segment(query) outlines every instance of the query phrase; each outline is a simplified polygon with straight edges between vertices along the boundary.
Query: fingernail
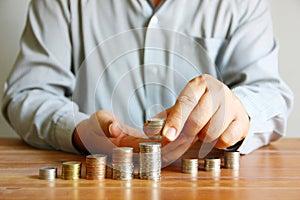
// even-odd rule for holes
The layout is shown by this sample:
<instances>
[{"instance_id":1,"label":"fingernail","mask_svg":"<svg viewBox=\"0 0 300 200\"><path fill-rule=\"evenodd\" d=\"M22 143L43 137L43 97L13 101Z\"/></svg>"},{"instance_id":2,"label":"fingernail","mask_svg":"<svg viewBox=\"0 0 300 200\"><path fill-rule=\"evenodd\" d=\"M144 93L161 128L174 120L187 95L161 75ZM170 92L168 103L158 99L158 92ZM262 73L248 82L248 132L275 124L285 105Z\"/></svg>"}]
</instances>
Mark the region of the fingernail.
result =
<instances>
[{"instance_id":1,"label":"fingernail","mask_svg":"<svg viewBox=\"0 0 300 200\"><path fill-rule=\"evenodd\" d=\"M112 137L112 128L113 124L111 123L108 128L109 133L109 137Z\"/></svg>"},{"instance_id":2,"label":"fingernail","mask_svg":"<svg viewBox=\"0 0 300 200\"><path fill-rule=\"evenodd\" d=\"M164 135L168 140L173 141L176 139L176 134L177 130L175 128L171 127L169 128L167 128L167 129L164 134Z\"/></svg>"}]
</instances>

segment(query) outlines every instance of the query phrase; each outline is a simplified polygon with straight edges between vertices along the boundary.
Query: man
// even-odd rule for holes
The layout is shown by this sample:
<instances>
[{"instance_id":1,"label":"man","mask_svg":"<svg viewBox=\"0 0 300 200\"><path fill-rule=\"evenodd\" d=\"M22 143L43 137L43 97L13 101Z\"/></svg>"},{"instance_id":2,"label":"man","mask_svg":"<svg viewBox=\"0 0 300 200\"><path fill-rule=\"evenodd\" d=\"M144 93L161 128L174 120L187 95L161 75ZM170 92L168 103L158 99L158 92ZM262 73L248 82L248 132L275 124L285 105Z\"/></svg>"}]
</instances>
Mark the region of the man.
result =
<instances>
[{"instance_id":1,"label":"man","mask_svg":"<svg viewBox=\"0 0 300 200\"><path fill-rule=\"evenodd\" d=\"M217 1L203 0L164 0L160 1L140 0L119 1L95 0L33 0L29 8L27 22L21 42L21 50L14 68L5 85L3 112L7 120L26 142L38 148L56 149L71 152L82 151L92 153L101 152L110 153L113 146L132 146L136 148L139 142L148 140L142 131L143 123L153 116L167 119L162 131L163 159L167 162L173 161L186 151L191 144L198 140L220 149L232 147L237 148L243 153L248 153L281 137L285 132L287 117L292 104L292 93L279 77L277 66L278 47L273 35L270 12L266 0L221 0Z\"/></svg>"}]
</instances>

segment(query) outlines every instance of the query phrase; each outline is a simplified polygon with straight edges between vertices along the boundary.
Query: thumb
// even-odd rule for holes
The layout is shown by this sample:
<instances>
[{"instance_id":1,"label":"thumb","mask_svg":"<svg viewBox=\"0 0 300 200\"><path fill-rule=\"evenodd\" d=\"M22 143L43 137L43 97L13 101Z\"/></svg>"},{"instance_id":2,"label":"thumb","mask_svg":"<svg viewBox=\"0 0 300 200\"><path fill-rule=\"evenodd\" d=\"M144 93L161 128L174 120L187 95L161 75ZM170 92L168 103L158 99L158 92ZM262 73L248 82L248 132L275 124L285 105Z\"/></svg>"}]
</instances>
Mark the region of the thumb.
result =
<instances>
[{"instance_id":1,"label":"thumb","mask_svg":"<svg viewBox=\"0 0 300 200\"><path fill-rule=\"evenodd\" d=\"M140 131L139 131L136 129L129 126L124 125L119 118L112 113L107 111L103 111L103 110L97 112L97 116L98 122L106 136L110 138L115 138L122 137L128 135L130 135L136 137L143 137L146 135Z\"/></svg>"},{"instance_id":2,"label":"thumb","mask_svg":"<svg viewBox=\"0 0 300 200\"><path fill-rule=\"evenodd\" d=\"M116 138L120 136L121 135L123 131L122 132L122 127L121 129L119 124L118 126L118 123L113 121L109 124L108 129L108 135L109 133L108 137Z\"/></svg>"},{"instance_id":3,"label":"thumb","mask_svg":"<svg viewBox=\"0 0 300 200\"><path fill-rule=\"evenodd\" d=\"M104 133L107 137L117 137L122 133L120 120L112 113L104 110L100 110L95 113L97 120L98 124L100 127L100 128Z\"/></svg>"}]
</instances>

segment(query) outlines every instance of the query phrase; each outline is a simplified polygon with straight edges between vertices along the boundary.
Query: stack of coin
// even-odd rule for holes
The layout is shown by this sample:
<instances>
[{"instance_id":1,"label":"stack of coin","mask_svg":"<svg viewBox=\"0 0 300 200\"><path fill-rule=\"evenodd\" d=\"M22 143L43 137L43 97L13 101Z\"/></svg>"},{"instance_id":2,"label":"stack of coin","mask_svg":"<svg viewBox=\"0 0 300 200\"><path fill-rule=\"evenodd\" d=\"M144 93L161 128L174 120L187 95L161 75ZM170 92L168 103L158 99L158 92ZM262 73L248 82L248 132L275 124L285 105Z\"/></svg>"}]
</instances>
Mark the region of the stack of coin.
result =
<instances>
[{"instance_id":1,"label":"stack of coin","mask_svg":"<svg viewBox=\"0 0 300 200\"><path fill-rule=\"evenodd\" d=\"M152 142L145 142L143 143L139 143L139 161L140 159L139 168L139 177L140 179L151 180L159 180L161 176L161 145L160 143Z\"/></svg>"},{"instance_id":2,"label":"stack of coin","mask_svg":"<svg viewBox=\"0 0 300 200\"><path fill-rule=\"evenodd\" d=\"M113 149L112 162L112 178L116 180L131 180L134 176L133 154L133 148L129 147L116 147Z\"/></svg>"},{"instance_id":3,"label":"stack of coin","mask_svg":"<svg viewBox=\"0 0 300 200\"><path fill-rule=\"evenodd\" d=\"M161 132L165 124L165 119L159 118L153 118L148 120L147 120L146 124L146 128L145 132L148 137L150 137L150 138L161 134Z\"/></svg>"},{"instance_id":4,"label":"stack of coin","mask_svg":"<svg viewBox=\"0 0 300 200\"><path fill-rule=\"evenodd\" d=\"M191 159L184 158L186 159L182 159L182 172L184 173L193 174L197 174L198 170L198 160L197 158Z\"/></svg>"},{"instance_id":5,"label":"stack of coin","mask_svg":"<svg viewBox=\"0 0 300 200\"><path fill-rule=\"evenodd\" d=\"M101 180L105 179L106 173L106 169L107 155L103 154L94 154L92 155L87 155L86 158L86 179L91 180Z\"/></svg>"},{"instance_id":6,"label":"stack of coin","mask_svg":"<svg viewBox=\"0 0 300 200\"><path fill-rule=\"evenodd\" d=\"M79 179L81 175L81 162L73 161L69 161L71 162L63 162L62 165L62 171L61 178L64 179Z\"/></svg>"},{"instance_id":7,"label":"stack of coin","mask_svg":"<svg viewBox=\"0 0 300 200\"><path fill-rule=\"evenodd\" d=\"M39 178L45 180L54 180L57 176L57 168L55 167L43 167L39 169Z\"/></svg>"},{"instance_id":8,"label":"stack of coin","mask_svg":"<svg viewBox=\"0 0 300 200\"><path fill-rule=\"evenodd\" d=\"M224 164L225 168L234 169L239 169L240 153L239 151L225 151L224 154Z\"/></svg>"},{"instance_id":9,"label":"stack of coin","mask_svg":"<svg viewBox=\"0 0 300 200\"><path fill-rule=\"evenodd\" d=\"M205 171L220 171L221 163L221 159L218 157L208 157L204 159L204 167Z\"/></svg>"}]
</instances>

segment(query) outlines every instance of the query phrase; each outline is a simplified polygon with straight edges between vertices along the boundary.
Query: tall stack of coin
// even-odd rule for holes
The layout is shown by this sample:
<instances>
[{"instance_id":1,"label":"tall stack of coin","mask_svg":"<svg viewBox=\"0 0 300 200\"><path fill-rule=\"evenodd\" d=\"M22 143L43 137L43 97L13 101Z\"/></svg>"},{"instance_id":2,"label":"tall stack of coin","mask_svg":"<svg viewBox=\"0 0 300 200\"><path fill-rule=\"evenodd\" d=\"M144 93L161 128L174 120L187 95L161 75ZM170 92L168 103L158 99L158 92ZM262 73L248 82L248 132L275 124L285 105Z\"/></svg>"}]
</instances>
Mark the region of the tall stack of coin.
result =
<instances>
[{"instance_id":1,"label":"tall stack of coin","mask_svg":"<svg viewBox=\"0 0 300 200\"><path fill-rule=\"evenodd\" d=\"M81 175L81 162L73 161L69 161L71 162L63 162L62 165L62 171L61 178L64 179L79 179Z\"/></svg>"},{"instance_id":2,"label":"tall stack of coin","mask_svg":"<svg viewBox=\"0 0 300 200\"><path fill-rule=\"evenodd\" d=\"M161 130L162 130L165 124L165 119L159 118L152 118L148 120L147 120L146 124L146 128L145 132L147 136L151 138L152 137L157 136L161 134Z\"/></svg>"},{"instance_id":3,"label":"tall stack of coin","mask_svg":"<svg viewBox=\"0 0 300 200\"><path fill-rule=\"evenodd\" d=\"M92 155L87 155L86 158L86 179L91 180L101 180L105 179L106 173L106 169L107 155L103 154L94 154Z\"/></svg>"},{"instance_id":4,"label":"tall stack of coin","mask_svg":"<svg viewBox=\"0 0 300 200\"><path fill-rule=\"evenodd\" d=\"M39 178L45 180L54 180L57 176L57 168L55 167L43 167L39 169Z\"/></svg>"},{"instance_id":5,"label":"tall stack of coin","mask_svg":"<svg viewBox=\"0 0 300 200\"><path fill-rule=\"evenodd\" d=\"M239 169L240 156L240 152L238 151L225 151L224 154L224 164L225 168L235 169Z\"/></svg>"},{"instance_id":6,"label":"tall stack of coin","mask_svg":"<svg viewBox=\"0 0 300 200\"><path fill-rule=\"evenodd\" d=\"M182 160L182 172L184 173L193 174L197 174L198 170L198 159L196 158L191 159L185 158L183 159Z\"/></svg>"},{"instance_id":7,"label":"tall stack of coin","mask_svg":"<svg viewBox=\"0 0 300 200\"><path fill-rule=\"evenodd\" d=\"M139 171L139 177L140 179L151 180L159 180L161 177L161 145L160 143L152 142L145 142L143 143L139 143L139 158L140 162Z\"/></svg>"},{"instance_id":8,"label":"tall stack of coin","mask_svg":"<svg viewBox=\"0 0 300 200\"><path fill-rule=\"evenodd\" d=\"M208 157L204 159L204 167L205 171L220 171L221 163L221 159L218 157Z\"/></svg>"},{"instance_id":9,"label":"tall stack of coin","mask_svg":"<svg viewBox=\"0 0 300 200\"><path fill-rule=\"evenodd\" d=\"M112 178L116 180L131 180L134 176L133 154L133 148L129 147L116 147L113 149L112 162Z\"/></svg>"}]
</instances>

